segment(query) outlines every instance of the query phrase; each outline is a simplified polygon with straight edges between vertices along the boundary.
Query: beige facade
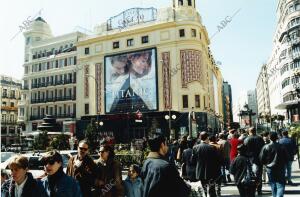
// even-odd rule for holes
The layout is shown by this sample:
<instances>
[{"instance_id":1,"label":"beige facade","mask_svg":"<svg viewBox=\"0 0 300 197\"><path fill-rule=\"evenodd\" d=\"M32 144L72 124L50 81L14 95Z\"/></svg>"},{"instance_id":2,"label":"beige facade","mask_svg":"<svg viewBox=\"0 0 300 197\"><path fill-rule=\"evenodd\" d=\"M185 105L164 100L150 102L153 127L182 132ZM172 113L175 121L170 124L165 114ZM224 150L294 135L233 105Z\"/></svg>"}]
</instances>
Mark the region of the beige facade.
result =
<instances>
[{"instance_id":1,"label":"beige facade","mask_svg":"<svg viewBox=\"0 0 300 197\"><path fill-rule=\"evenodd\" d=\"M130 23L124 27L116 29L109 29L108 21L96 27L96 34L92 36L84 37L80 39L77 45L78 51L78 63L81 69L77 73L78 83L77 90L78 94L77 107L77 118L83 115L94 115L97 113L95 92L98 92L99 114L105 114L105 87L104 60L106 56L111 55L137 51L152 48L156 48L156 55L158 95L158 111L166 111L170 109L179 112L188 112L192 110L198 112L206 112L218 116L222 122L223 113L222 100L222 86L223 78L220 70L216 65L209 49L209 42L208 34L199 14L194 7L194 1L174 1L174 6L157 10L157 15L155 20L132 25ZM187 95L188 100L187 105L183 106L183 95ZM148 43L142 43L142 40L144 36L148 37ZM114 47L114 43L118 43L118 48ZM98 83L98 91L96 91L96 83ZM132 44L128 45L130 39ZM184 2L182 6L180 2ZM88 55L85 51L89 51Z\"/></svg>"},{"instance_id":2,"label":"beige facade","mask_svg":"<svg viewBox=\"0 0 300 197\"><path fill-rule=\"evenodd\" d=\"M21 80L18 80L11 77L1 75L0 87L1 95L1 141L2 145L9 145L18 143L20 139L20 132L18 128L19 128L17 124L18 112L18 106L20 99Z\"/></svg>"}]
</instances>

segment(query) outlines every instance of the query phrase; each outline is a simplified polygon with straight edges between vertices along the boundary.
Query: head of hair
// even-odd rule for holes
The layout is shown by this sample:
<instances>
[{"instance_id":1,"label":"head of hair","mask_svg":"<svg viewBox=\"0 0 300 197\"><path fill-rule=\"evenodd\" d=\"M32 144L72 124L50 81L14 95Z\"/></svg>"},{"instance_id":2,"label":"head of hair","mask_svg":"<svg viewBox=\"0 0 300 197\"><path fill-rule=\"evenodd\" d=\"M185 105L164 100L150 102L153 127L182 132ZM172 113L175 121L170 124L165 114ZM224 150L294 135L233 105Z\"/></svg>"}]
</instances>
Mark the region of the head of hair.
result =
<instances>
[{"instance_id":1,"label":"head of hair","mask_svg":"<svg viewBox=\"0 0 300 197\"><path fill-rule=\"evenodd\" d=\"M56 150L51 150L53 151L46 152L44 156L42 157L42 161L52 160L57 162L60 163L58 162L62 163L63 162L61 154Z\"/></svg>"},{"instance_id":2,"label":"head of hair","mask_svg":"<svg viewBox=\"0 0 300 197\"><path fill-rule=\"evenodd\" d=\"M239 135L236 131L233 135L234 138L238 138L239 136Z\"/></svg>"},{"instance_id":3,"label":"head of hair","mask_svg":"<svg viewBox=\"0 0 300 197\"><path fill-rule=\"evenodd\" d=\"M100 148L101 149L104 151L110 152L109 153L108 160L110 160L114 159L115 156L114 149L111 145L105 144L103 145L101 145Z\"/></svg>"},{"instance_id":4,"label":"head of hair","mask_svg":"<svg viewBox=\"0 0 300 197\"><path fill-rule=\"evenodd\" d=\"M193 148L194 142L194 140L193 139L189 139L187 142L188 149L189 148Z\"/></svg>"},{"instance_id":5,"label":"head of hair","mask_svg":"<svg viewBox=\"0 0 300 197\"><path fill-rule=\"evenodd\" d=\"M20 155L16 155L18 156L14 156L11 161L10 161L8 165L10 169L11 168L16 168L14 167L21 169L21 168L25 170L26 169L28 168L29 164L28 158L24 156Z\"/></svg>"},{"instance_id":6,"label":"head of hair","mask_svg":"<svg viewBox=\"0 0 300 197\"><path fill-rule=\"evenodd\" d=\"M254 134L252 135L256 135L256 129L254 127L250 127L249 129L249 133Z\"/></svg>"},{"instance_id":7,"label":"head of hair","mask_svg":"<svg viewBox=\"0 0 300 197\"><path fill-rule=\"evenodd\" d=\"M270 133L269 131L265 131L265 133L264 131L262 135L265 137L268 137Z\"/></svg>"},{"instance_id":8,"label":"head of hair","mask_svg":"<svg viewBox=\"0 0 300 197\"><path fill-rule=\"evenodd\" d=\"M288 132L289 131L285 130L283 131L282 132L283 137L284 136L288 136Z\"/></svg>"},{"instance_id":9,"label":"head of hair","mask_svg":"<svg viewBox=\"0 0 300 197\"><path fill-rule=\"evenodd\" d=\"M162 133L155 133L148 139L148 143L149 147L152 152L159 152L159 150L161 146L162 143L166 144L164 143L166 143L166 139L163 135Z\"/></svg>"},{"instance_id":10,"label":"head of hair","mask_svg":"<svg viewBox=\"0 0 300 197\"><path fill-rule=\"evenodd\" d=\"M220 133L219 136L220 139L225 140L226 140L226 135L224 133Z\"/></svg>"},{"instance_id":11,"label":"head of hair","mask_svg":"<svg viewBox=\"0 0 300 197\"><path fill-rule=\"evenodd\" d=\"M139 176L141 169L139 166L140 165L135 164L131 164L133 165L130 165L130 169L131 167Z\"/></svg>"},{"instance_id":12,"label":"head of hair","mask_svg":"<svg viewBox=\"0 0 300 197\"><path fill-rule=\"evenodd\" d=\"M278 134L275 132L270 132L270 140L274 142L278 139Z\"/></svg>"},{"instance_id":13,"label":"head of hair","mask_svg":"<svg viewBox=\"0 0 300 197\"><path fill-rule=\"evenodd\" d=\"M209 141L214 142L218 141L217 140L216 136L214 135L210 135L209 137Z\"/></svg>"},{"instance_id":14,"label":"head of hair","mask_svg":"<svg viewBox=\"0 0 300 197\"><path fill-rule=\"evenodd\" d=\"M9 176L6 170L5 169L1 169L1 177L5 178L6 180L7 178L8 180Z\"/></svg>"},{"instance_id":15,"label":"head of hair","mask_svg":"<svg viewBox=\"0 0 300 197\"><path fill-rule=\"evenodd\" d=\"M82 140L78 142L80 143L77 144L87 144L85 145L89 146L88 141L85 139Z\"/></svg>"},{"instance_id":16,"label":"head of hair","mask_svg":"<svg viewBox=\"0 0 300 197\"><path fill-rule=\"evenodd\" d=\"M247 149L247 147L243 144L239 144L241 145L238 145L237 149L240 154L242 155L246 155Z\"/></svg>"},{"instance_id":17,"label":"head of hair","mask_svg":"<svg viewBox=\"0 0 300 197\"><path fill-rule=\"evenodd\" d=\"M203 141L207 140L208 136L208 133L204 131L200 133L200 139Z\"/></svg>"}]
</instances>

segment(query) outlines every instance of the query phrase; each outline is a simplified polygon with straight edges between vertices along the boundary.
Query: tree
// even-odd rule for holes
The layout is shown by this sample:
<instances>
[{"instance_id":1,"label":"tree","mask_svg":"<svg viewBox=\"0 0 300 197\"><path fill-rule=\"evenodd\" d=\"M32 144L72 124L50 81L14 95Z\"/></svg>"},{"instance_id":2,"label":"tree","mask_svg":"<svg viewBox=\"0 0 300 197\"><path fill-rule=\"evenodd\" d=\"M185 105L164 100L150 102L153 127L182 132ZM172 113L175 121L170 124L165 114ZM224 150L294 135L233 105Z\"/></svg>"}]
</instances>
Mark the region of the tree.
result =
<instances>
[{"instance_id":1,"label":"tree","mask_svg":"<svg viewBox=\"0 0 300 197\"><path fill-rule=\"evenodd\" d=\"M69 145L68 141L69 137L66 135L64 135L63 133L59 135L55 138L53 138L50 144L51 148L54 149L62 150L66 150L70 148Z\"/></svg>"},{"instance_id":2,"label":"tree","mask_svg":"<svg viewBox=\"0 0 300 197\"><path fill-rule=\"evenodd\" d=\"M35 140L33 144L33 148L36 150L44 150L48 147L49 143L48 136L46 131L44 131L40 133L39 134Z\"/></svg>"},{"instance_id":3,"label":"tree","mask_svg":"<svg viewBox=\"0 0 300 197\"><path fill-rule=\"evenodd\" d=\"M89 147L91 151L95 151L99 143L98 144L97 137L98 137L96 125L92 123L90 123L87 127L85 131L85 137L88 143Z\"/></svg>"}]
</instances>

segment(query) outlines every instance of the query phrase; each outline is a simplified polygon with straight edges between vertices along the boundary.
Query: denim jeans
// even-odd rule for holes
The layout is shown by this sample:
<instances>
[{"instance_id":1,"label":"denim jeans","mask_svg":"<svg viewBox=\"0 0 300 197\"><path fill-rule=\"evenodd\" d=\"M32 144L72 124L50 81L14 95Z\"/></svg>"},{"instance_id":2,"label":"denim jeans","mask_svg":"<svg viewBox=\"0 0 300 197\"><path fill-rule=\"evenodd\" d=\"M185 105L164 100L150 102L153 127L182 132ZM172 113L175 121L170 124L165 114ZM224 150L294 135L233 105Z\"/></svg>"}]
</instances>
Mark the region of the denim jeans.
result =
<instances>
[{"instance_id":1,"label":"denim jeans","mask_svg":"<svg viewBox=\"0 0 300 197\"><path fill-rule=\"evenodd\" d=\"M257 178L257 183L258 183L257 187L257 191L260 192L262 191L262 177L263 169L263 165L261 165L253 164L252 168L254 173L255 173L255 174Z\"/></svg>"},{"instance_id":2,"label":"denim jeans","mask_svg":"<svg viewBox=\"0 0 300 197\"><path fill-rule=\"evenodd\" d=\"M273 197L282 197L284 196L285 186L285 182L283 181L275 181L272 176L270 170L267 170L268 177L270 186L271 186L272 193Z\"/></svg>"},{"instance_id":3,"label":"denim jeans","mask_svg":"<svg viewBox=\"0 0 300 197\"><path fill-rule=\"evenodd\" d=\"M286 171L285 175L288 181L291 181L291 174L292 162L294 161L288 161L287 165L286 166Z\"/></svg>"},{"instance_id":4,"label":"denim jeans","mask_svg":"<svg viewBox=\"0 0 300 197\"><path fill-rule=\"evenodd\" d=\"M272 182L270 181L269 183L271 187L273 197L283 197L284 195L285 188L285 184L284 183L276 182Z\"/></svg>"}]
</instances>

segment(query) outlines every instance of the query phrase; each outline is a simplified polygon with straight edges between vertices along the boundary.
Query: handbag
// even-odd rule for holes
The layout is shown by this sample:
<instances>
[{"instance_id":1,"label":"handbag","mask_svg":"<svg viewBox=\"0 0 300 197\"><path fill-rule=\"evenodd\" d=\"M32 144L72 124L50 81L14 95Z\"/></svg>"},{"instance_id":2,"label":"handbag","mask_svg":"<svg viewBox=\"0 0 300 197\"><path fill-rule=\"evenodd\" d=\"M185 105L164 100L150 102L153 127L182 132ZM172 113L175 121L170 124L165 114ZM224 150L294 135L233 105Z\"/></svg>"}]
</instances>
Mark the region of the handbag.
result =
<instances>
[{"instance_id":1,"label":"handbag","mask_svg":"<svg viewBox=\"0 0 300 197\"><path fill-rule=\"evenodd\" d=\"M247 186L255 186L257 182L257 179L253 171L252 170L251 164L248 158L246 162L247 167L246 169L246 173L241 181L241 184Z\"/></svg>"}]
</instances>

